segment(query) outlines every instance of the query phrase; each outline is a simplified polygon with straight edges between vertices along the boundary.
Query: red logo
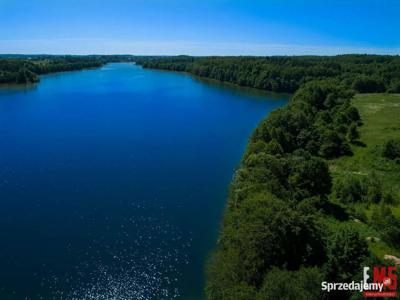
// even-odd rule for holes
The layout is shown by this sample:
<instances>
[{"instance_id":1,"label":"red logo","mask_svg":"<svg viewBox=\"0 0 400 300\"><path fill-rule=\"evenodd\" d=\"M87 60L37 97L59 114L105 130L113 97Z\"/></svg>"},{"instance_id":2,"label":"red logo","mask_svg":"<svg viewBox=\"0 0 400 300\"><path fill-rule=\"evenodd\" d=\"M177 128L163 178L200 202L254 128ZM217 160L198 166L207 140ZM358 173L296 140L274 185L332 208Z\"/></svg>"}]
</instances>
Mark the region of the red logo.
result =
<instances>
[{"instance_id":1,"label":"red logo","mask_svg":"<svg viewBox=\"0 0 400 300\"><path fill-rule=\"evenodd\" d=\"M379 267L373 267L373 282L376 283L383 284L383 290L379 291L364 291L364 297L397 297L397 283L396 266L390 266L388 267L383 266ZM370 276L367 275L369 268L365 266L364 271L364 282L366 282Z\"/></svg>"}]
</instances>

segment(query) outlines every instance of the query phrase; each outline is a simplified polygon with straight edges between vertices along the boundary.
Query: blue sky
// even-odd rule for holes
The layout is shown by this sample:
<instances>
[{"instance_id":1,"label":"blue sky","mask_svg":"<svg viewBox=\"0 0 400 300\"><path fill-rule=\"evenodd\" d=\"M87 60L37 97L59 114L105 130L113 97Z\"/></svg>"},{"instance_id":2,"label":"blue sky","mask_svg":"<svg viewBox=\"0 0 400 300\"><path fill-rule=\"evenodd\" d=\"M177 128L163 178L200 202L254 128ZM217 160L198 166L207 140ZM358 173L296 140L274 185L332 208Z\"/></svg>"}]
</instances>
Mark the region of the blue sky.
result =
<instances>
[{"instance_id":1,"label":"blue sky","mask_svg":"<svg viewBox=\"0 0 400 300\"><path fill-rule=\"evenodd\" d=\"M160 54L172 55L177 54L206 55L269 55L363 53L377 53L400 54L400 0L307 0L250 0L244 1L210 0L4 0L0 1L0 53L48 53L57 54L122 53L155 55Z\"/></svg>"}]
</instances>

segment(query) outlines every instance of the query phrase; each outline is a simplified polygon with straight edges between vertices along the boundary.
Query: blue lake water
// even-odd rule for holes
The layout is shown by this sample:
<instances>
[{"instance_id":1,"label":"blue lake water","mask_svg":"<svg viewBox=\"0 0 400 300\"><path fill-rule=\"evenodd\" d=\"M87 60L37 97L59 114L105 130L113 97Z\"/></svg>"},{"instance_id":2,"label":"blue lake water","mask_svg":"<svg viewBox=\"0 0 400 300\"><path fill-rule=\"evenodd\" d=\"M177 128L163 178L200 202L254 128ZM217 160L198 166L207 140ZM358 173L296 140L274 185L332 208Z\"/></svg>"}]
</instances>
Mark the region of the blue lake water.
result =
<instances>
[{"instance_id":1,"label":"blue lake water","mask_svg":"<svg viewBox=\"0 0 400 300\"><path fill-rule=\"evenodd\" d=\"M251 132L269 112L285 104L288 96L267 94L201 81L185 74L141 69L133 64L108 64L98 69L43 76L39 85L23 88L0 88L0 299L175 299L193 300L203 299L205 262L215 244L229 183L242 155Z\"/></svg>"}]
</instances>

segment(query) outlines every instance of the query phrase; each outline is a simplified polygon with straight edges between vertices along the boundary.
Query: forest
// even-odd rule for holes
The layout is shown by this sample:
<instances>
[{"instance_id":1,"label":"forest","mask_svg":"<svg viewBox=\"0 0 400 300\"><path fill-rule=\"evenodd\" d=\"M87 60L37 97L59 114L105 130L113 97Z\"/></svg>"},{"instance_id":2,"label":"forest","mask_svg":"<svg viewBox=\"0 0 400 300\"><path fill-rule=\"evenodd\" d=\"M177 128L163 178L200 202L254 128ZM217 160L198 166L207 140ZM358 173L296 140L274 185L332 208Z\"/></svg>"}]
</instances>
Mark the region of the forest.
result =
<instances>
[{"instance_id":1,"label":"forest","mask_svg":"<svg viewBox=\"0 0 400 300\"><path fill-rule=\"evenodd\" d=\"M208 299L216 300L319 299L362 299L360 292L322 292L321 281L338 282L362 281L362 266L393 265L393 261L385 260L386 254L399 255L400 241L399 197L400 193L400 120L398 119L400 96L396 94L388 100L390 93L400 93L400 56L344 55L331 57L180 57L150 58L137 60L143 67L180 71L246 86L273 91L294 93L288 105L270 114L254 131L230 187L229 194L216 249L208 265L206 293Z\"/></svg>"},{"instance_id":2,"label":"forest","mask_svg":"<svg viewBox=\"0 0 400 300\"><path fill-rule=\"evenodd\" d=\"M369 92L389 92L396 93L400 92L400 56L362 55L340 55L338 56L282 56L260 57L192 57L186 56L138 58L136 62L146 68L151 68L187 72L195 75L233 83L243 86L252 87L277 92L286 92L293 93L301 86L307 82L314 80L331 79L335 78L346 87L362 93Z\"/></svg>"},{"instance_id":3,"label":"forest","mask_svg":"<svg viewBox=\"0 0 400 300\"><path fill-rule=\"evenodd\" d=\"M90 68L96 68L110 62L128 61L130 56L102 56L98 55L84 56L64 56L42 55L35 55L31 56L25 55L2 55L0 58L0 84L25 84L39 82L39 76L45 74L59 72L79 70Z\"/></svg>"}]
</instances>

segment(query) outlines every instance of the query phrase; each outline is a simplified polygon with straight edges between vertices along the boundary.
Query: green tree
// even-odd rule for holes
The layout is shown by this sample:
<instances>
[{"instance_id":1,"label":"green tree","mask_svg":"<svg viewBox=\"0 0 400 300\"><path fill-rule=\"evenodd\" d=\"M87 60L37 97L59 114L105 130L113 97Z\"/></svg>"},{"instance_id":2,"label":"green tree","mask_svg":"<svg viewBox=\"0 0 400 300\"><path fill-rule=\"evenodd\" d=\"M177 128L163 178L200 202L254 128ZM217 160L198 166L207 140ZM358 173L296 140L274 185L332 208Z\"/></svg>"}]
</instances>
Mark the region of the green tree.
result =
<instances>
[{"instance_id":1,"label":"green tree","mask_svg":"<svg viewBox=\"0 0 400 300\"><path fill-rule=\"evenodd\" d=\"M400 139L390 139L384 144L383 149L382 156L391 159L396 159L400 158Z\"/></svg>"},{"instance_id":2,"label":"green tree","mask_svg":"<svg viewBox=\"0 0 400 300\"><path fill-rule=\"evenodd\" d=\"M288 180L294 198L298 200L315 196L322 196L330 193L332 184L331 182L331 178L327 164L322 160L315 157L311 157L306 151L295 152L295 153L291 159L291 171Z\"/></svg>"},{"instance_id":3,"label":"green tree","mask_svg":"<svg viewBox=\"0 0 400 300\"><path fill-rule=\"evenodd\" d=\"M311 211L299 210L288 205L270 194L256 194L249 197L240 204L239 208L232 210L228 213L221 238L221 248L225 249L223 262L231 264L229 276L238 282L244 282L252 286L260 286L267 270L274 266L286 268L290 270L296 270L302 265L314 265L320 263L324 258L320 227L317 222L317 218Z\"/></svg>"},{"instance_id":4,"label":"green tree","mask_svg":"<svg viewBox=\"0 0 400 300\"><path fill-rule=\"evenodd\" d=\"M338 282L350 282L361 270L363 260L369 255L367 244L365 240L361 238L359 232L353 227L349 225L340 225L329 238L327 244L327 259L326 268L329 279Z\"/></svg>"},{"instance_id":5,"label":"green tree","mask_svg":"<svg viewBox=\"0 0 400 300\"><path fill-rule=\"evenodd\" d=\"M258 292L256 300L269 300L273 299L290 300L294 299L303 300L316 300L322 298L321 288L321 284L324 274L319 268L302 268L298 271L290 271L274 268L269 271L259 292Z\"/></svg>"}]
</instances>

